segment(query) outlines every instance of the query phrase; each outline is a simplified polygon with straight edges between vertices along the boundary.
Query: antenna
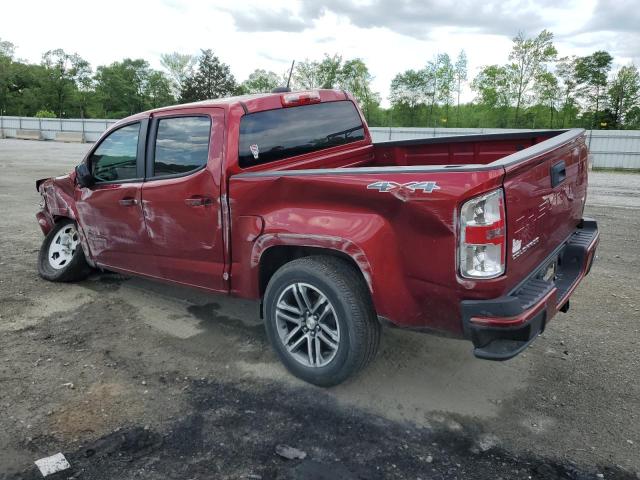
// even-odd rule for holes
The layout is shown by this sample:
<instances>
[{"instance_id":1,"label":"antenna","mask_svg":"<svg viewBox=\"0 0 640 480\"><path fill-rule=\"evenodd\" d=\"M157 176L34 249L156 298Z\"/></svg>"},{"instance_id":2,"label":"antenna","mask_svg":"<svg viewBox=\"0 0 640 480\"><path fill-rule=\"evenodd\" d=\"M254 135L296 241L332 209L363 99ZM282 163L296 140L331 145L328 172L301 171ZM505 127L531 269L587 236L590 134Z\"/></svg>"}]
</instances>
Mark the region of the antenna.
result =
<instances>
[{"instance_id":1,"label":"antenna","mask_svg":"<svg viewBox=\"0 0 640 480\"><path fill-rule=\"evenodd\" d=\"M292 60L291 68L289 73L288 80L286 86L288 89L290 86L290 82L294 66L295 62L295 58L294 60Z\"/></svg>"},{"instance_id":2,"label":"antenna","mask_svg":"<svg viewBox=\"0 0 640 480\"><path fill-rule=\"evenodd\" d=\"M289 87L292 74L295 62L293 59L286 86L282 86L276 87L270 91L272 92L270 93L282 93L291 92L291 90Z\"/></svg>"}]
</instances>

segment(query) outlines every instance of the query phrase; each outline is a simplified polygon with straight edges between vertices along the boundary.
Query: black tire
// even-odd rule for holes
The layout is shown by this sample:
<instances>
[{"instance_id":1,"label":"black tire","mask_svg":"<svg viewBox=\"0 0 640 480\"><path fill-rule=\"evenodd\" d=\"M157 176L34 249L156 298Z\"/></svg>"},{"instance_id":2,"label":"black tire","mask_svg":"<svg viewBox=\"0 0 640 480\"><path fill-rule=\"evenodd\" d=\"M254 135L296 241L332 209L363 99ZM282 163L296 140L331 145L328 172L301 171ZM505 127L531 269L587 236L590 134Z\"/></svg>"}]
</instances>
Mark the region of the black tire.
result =
<instances>
[{"instance_id":1,"label":"black tire","mask_svg":"<svg viewBox=\"0 0 640 480\"><path fill-rule=\"evenodd\" d=\"M78 236L76 223L72 220L66 219L58 222L54 227L46 236L39 251L38 262L38 273L44 279L55 282L71 282L83 280L90 274L91 269L86 260L81 244L78 242L71 254L71 258L57 268L55 268L49 258L50 249L51 245L58 233L66 229L73 233L73 228Z\"/></svg>"},{"instance_id":2,"label":"black tire","mask_svg":"<svg viewBox=\"0 0 640 480\"><path fill-rule=\"evenodd\" d=\"M293 375L307 382L324 387L329 387L339 384L362 369L375 357L379 344L381 327L377 319L368 288L359 272L346 261L339 258L327 256L312 256L294 260L281 267L272 277L267 287L264 299L265 326L268 339L282 362ZM300 283L313 287L312 292L319 292L327 298L335 312L333 323L339 325L339 341L331 359L326 365L318 366L305 365L288 351L280 334L276 316L276 306L282 295L292 292L295 285ZM281 313L279 325L283 324ZM291 328L295 329L297 324L293 323Z\"/></svg>"}]
</instances>

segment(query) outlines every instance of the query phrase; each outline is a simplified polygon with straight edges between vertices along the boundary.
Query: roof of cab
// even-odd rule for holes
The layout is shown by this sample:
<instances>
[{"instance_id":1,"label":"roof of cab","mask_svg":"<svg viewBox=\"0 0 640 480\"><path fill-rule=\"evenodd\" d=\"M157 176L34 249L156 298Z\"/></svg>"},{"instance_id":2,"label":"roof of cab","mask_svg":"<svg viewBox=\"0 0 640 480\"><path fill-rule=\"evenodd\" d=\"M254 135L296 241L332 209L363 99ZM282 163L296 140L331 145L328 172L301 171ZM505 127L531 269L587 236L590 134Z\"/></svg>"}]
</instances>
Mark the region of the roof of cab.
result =
<instances>
[{"instance_id":1,"label":"roof of cab","mask_svg":"<svg viewBox=\"0 0 640 480\"><path fill-rule=\"evenodd\" d=\"M253 113L261 111L282 108L281 96L291 93L297 93L296 92L268 93L263 93L220 98L163 107L142 112L123 119L116 123L119 124L133 120L147 117L153 113L191 108L206 107L208 106L230 108L236 106L244 109L246 113ZM344 100L352 100L352 97L346 92L342 90L326 89L312 89L319 93L321 98L321 102L326 102Z\"/></svg>"}]
</instances>

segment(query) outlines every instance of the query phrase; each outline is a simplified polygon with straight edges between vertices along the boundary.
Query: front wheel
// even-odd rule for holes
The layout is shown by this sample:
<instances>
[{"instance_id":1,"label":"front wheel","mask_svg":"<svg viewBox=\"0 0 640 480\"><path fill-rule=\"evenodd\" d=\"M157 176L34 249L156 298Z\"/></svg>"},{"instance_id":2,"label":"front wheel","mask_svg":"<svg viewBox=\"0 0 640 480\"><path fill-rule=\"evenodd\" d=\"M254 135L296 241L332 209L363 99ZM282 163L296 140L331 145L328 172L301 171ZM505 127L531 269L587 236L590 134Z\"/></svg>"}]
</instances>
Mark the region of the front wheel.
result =
<instances>
[{"instance_id":1,"label":"front wheel","mask_svg":"<svg viewBox=\"0 0 640 480\"><path fill-rule=\"evenodd\" d=\"M269 282L265 296L265 326L269 341L288 370L296 376L310 383L325 387L337 385L366 366L374 357L378 347L380 335L380 325L377 320L368 289L361 276L353 266L341 259L327 256L316 256L298 259L286 264L277 271Z\"/></svg>"},{"instance_id":2,"label":"front wheel","mask_svg":"<svg viewBox=\"0 0 640 480\"><path fill-rule=\"evenodd\" d=\"M75 222L69 219L60 221L46 236L40 249L38 260L38 271L41 277L49 281L64 282L78 281L87 277L91 270L86 261L80 241L79 233Z\"/></svg>"}]
</instances>

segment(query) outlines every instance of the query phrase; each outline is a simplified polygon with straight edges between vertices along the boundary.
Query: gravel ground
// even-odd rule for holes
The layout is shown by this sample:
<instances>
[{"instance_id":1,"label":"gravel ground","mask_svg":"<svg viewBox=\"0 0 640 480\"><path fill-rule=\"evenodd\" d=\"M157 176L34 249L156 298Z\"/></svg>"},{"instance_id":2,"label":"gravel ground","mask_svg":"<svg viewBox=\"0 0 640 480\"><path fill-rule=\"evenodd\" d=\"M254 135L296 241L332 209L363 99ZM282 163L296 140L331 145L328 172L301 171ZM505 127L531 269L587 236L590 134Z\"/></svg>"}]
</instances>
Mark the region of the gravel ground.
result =
<instances>
[{"instance_id":1,"label":"gravel ground","mask_svg":"<svg viewBox=\"0 0 640 480\"><path fill-rule=\"evenodd\" d=\"M0 478L40 478L33 461L63 451L73 468L54 478L120 479L191 478L414 478L574 478L640 478L639 287L640 174L592 172L587 214L599 220L602 240L592 272L573 295L570 313L557 316L547 330L524 355L503 364L473 359L468 342L386 329L379 356L365 372L345 385L323 391L288 376L268 347L254 303L210 295L113 274L97 274L78 284L51 284L37 277L35 262L42 236L34 217L39 199L33 187L35 179L70 171L89 146L0 139L0 204L3 214L0 233ZM306 459L287 460L275 453L277 445L288 445L306 452Z\"/></svg>"}]
</instances>

